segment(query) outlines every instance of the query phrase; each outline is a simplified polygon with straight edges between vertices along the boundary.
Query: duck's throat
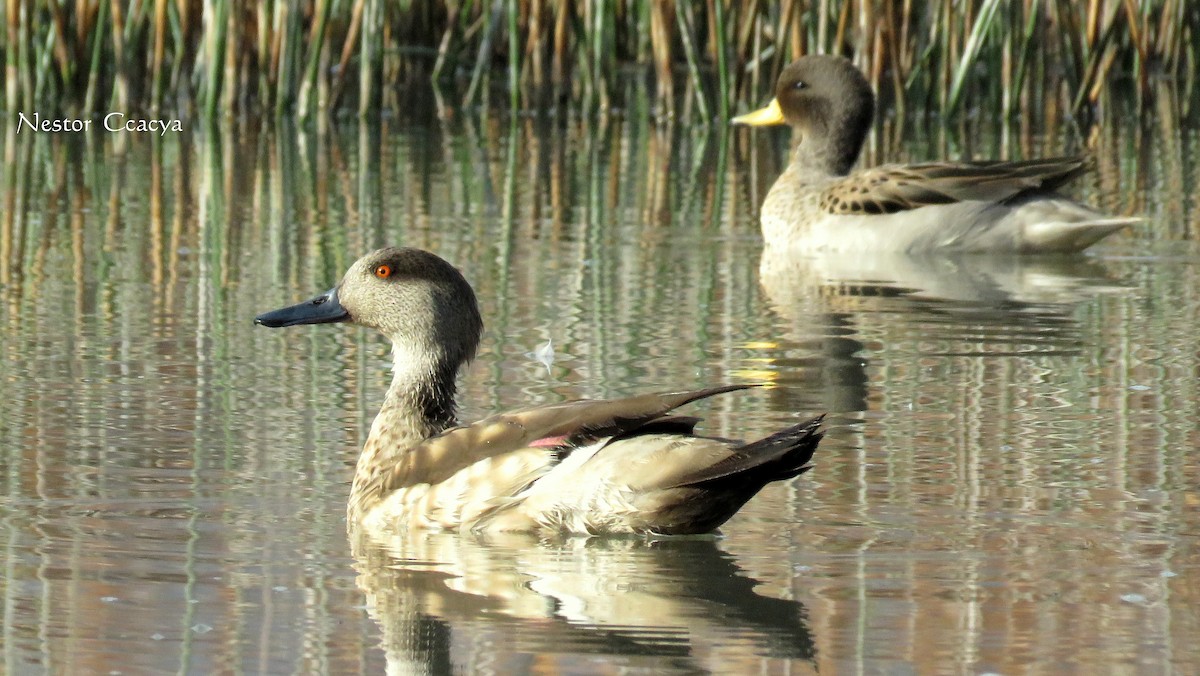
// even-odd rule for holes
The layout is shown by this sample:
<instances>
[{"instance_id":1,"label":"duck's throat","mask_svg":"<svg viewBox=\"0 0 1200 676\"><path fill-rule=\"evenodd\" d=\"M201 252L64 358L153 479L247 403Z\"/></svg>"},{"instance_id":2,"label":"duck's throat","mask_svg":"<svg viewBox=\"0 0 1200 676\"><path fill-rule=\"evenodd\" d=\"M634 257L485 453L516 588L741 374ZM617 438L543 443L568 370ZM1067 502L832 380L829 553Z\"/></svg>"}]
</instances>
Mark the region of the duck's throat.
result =
<instances>
[{"instance_id":1,"label":"duck's throat","mask_svg":"<svg viewBox=\"0 0 1200 676\"><path fill-rule=\"evenodd\" d=\"M797 134L798 139L795 143L792 156L792 166L806 167L810 171L817 171L832 176L844 176L848 174L856 162L860 153L863 140L859 134L848 129L820 129Z\"/></svg>"},{"instance_id":2,"label":"duck's throat","mask_svg":"<svg viewBox=\"0 0 1200 676\"><path fill-rule=\"evenodd\" d=\"M456 407L455 403L457 366L431 352L411 351L393 348L393 380L374 422L361 458L376 463L385 462L424 440L456 424Z\"/></svg>"}]
</instances>

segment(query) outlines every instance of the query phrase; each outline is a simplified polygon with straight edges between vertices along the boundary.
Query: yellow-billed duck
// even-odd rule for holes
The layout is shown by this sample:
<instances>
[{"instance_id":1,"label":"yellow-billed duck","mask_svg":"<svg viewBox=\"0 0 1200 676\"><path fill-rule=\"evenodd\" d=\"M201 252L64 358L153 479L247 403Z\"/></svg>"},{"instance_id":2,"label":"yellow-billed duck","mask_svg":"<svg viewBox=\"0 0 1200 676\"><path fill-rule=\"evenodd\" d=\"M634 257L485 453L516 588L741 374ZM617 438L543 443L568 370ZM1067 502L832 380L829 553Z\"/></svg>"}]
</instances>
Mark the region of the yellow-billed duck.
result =
<instances>
[{"instance_id":1,"label":"yellow-billed duck","mask_svg":"<svg viewBox=\"0 0 1200 676\"><path fill-rule=\"evenodd\" d=\"M862 73L845 58L829 55L807 55L787 66L779 76L775 97L765 108L734 118L733 123L755 126L789 124L798 138L788 166L771 188L761 208L761 225L766 247L797 251L928 251L940 249L971 252L1058 253L1079 251L1141 218L1111 217L1055 193L1056 189L1085 170L1084 158L1071 157L1017 161L979 161L884 165L851 173L874 118L874 94Z\"/></svg>"}]
</instances>

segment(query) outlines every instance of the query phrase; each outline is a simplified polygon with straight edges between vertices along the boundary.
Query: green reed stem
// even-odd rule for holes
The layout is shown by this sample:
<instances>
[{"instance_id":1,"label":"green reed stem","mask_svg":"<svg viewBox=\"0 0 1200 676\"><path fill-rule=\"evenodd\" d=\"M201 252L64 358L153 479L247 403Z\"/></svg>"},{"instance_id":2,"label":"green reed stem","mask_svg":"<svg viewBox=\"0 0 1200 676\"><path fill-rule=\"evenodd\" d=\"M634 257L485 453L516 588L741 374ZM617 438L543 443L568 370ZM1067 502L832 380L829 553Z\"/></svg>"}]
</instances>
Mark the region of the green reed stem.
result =
<instances>
[{"instance_id":1,"label":"green reed stem","mask_svg":"<svg viewBox=\"0 0 1200 676\"><path fill-rule=\"evenodd\" d=\"M968 73L973 69L986 35L993 27L993 20L1000 5L999 0L985 0L965 45L952 81L950 92L946 107L949 112L955 110L960 100L963 84Z\"/></svg>"},{"instance_id":2,"label":"green reed stem","mask_svg":"<svg viewBox=\"0 0 1200 676\"><path fill-rule=\"evenodd\" d=\"M1013 95L1010 101L1010 108L1004 112L1008 118L1016 113L1016 106L1019 99L1016 93L1023 90L1028 66L1029 57L1032 51L1041 5L1039 0L1033 0L1029 6L1022 34L1022 38L1018 49L1019 57L1015 69L1013 80Z\"/></svg>"},{"instance_id":3,"label":"green reed stem","mask_svg":"<svg viewBox=\"0 0 1200 676\"><path fill-rule=\"evenodd\" d=\"M91 55L87 87L84 99L84 111L95 111L95 102L102 64L101 60L103 35L102 31L96 30L91 33ZM97 25L102 25L107 21L109 3L101 2L99 9L99 13L96 20Z\"/></svg>"},{"instance_id":4,"label":"green reed stem","mask_svg":"<svg viewBox=\"0 0 1200 676\"><path fill-rule=\"evenodd\" d=\"M217 111L222 83L224 55L228 19L227 14L228 9L227 0L207 0L206 16L209 22L205 45L207 66L205 70L205 83L203 111L206 119L213 119Z\"/></svg>"},{"instance_id":5,"label":"green reed stem","mask_svg":"<svg viewBox=\"0 0 1200 676\"><path fill-rule=\"evenodd\" d=\"M500 24L500 16L504 0L495 0L488 6L486 18L486 26L483 37L476 54L476 60L469 85L463 101L463 105L470 105L479 94L480 87L484 79L487 63L492 51L497 30Z\"/></svg>"},{"instance_id":6,"label":"green reed stem","mask_svg":"<svg viewBox=\"0 0 1200 676\"><path fill-rule=\"evenodd\" d=\"M381 95L377 82L382 73L383 27L383 0L366 0L364 11L362 39L361 37L362 51L360 69L359 108L358 113L360 117L367 115L378 108Z\"/></svg>"},{"instance_id":7,"label":"green reed stem","mask_svg":"<svg viewBox=\"0 0 1200 676\"><path fill-rule=\"evenodd\" d=\"M43 101L44 90L49 79L48 74L53 72L51 62L55 39L55 34L53 30L48 30L40 48L37 42L34 43L34 61L37 65L32 97L33 101Z\"/></svg>"},{"instance_id":8,"label":"green reed stem","mask_svg":"<svg viewBox=\"0 0 1200 676\"><path fill-rule=\"evenodd\" d=\"M520 91L520 57L519 36L520 32L519 23L519 9L516 0L509 0L507 9L508 49L509 106L514 110L519 110L521 98Z\"/></svg>"},{"instance_id":9,"label":"green reed stem","mask_svg":"<svg viewBox=\"0 0 1200 676\"><path fill-rule=\"evenodd\" d=\"M730 75L728 68L726 47L728 34L723 0L713 0L715 29L717 38L714 47L716 55L718 83L718 113L720 120L724 121L730 118Z\"/></svg>"},{"instance_id":10,"label":"green reed stem","mask_svg":"<svg viewBox=\"0 0 1200 676\"><path fill-rule=\"evenodd\" d=\"M293 85L300 70L302 43L304 31L301 22L301 17L296 7L286 2L281 2L282 20L280 28L282 32L279 59L279 74L275 83L276 114L282 114L291 110L297 93ZM365 49L363 58L366 65L375 55ZM373 78L366 79L373 82Z\"/></svg>"},{"instance_id":11,"label":"green reed stem","mask_svg":"<svg viewBox=\"0 0 1200 676\"><path fill-rule=\"evenodd\" d=\"M317 86L318 67L325 44L326 28L330 13L332 4L331 0L319 0L319 14L313 37L309 46L309 55L302 84L298 97L297 108L300 119L305 120L312 111L309 99L312 92Z\"/></svg>"},{"instance_id":12,"label":"green reed stem","mask_svg":"<svg viewBox=\"0 0 1200 676\"><path fill-rule=\"evenodd\" d=\"M695 89L697 106L703 119L708 120L712 118L706 99L699 68L699 60L696 49L691 37L694 33L691 24L687 18L683 1L675 3L676 17L688 67Z\"/></svg>"}]
</instances>

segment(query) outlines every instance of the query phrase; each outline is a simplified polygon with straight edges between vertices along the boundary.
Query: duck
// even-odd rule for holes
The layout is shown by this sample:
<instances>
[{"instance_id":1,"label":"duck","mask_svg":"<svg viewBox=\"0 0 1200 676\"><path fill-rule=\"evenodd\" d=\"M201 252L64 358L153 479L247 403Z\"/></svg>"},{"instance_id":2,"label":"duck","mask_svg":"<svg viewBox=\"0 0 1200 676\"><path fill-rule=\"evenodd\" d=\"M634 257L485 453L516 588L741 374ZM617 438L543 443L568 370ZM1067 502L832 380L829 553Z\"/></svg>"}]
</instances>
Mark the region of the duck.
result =
<instances>
[{"instance_id":1,"label":"duck","mask_svg":"<svg viewBox=\"0 0 1200 676\"><path fill-rule=\"evenodd\" d=\"M455 266L432 252L410 247L386 247L358 259L333 288L309 300L256 316L256 324L276 328L310 324L349 323L375 329L392 341L392 381L358 458L347 508L348 521L356 528L401 532L413 528L480 533L528 532L588 535L624 534L687 535L708 533L721 526L766 484L803 475L823 435L821 415L799 422L754 441L742 442L696 434L699 418L674 413L685 404L755 386L750 382L602 400L585 399L529 406L461 425L457 420L456 381L460 370L474 358L484 327L472 286Z\"/></svg>"},{"instance_id":2,"label":"duck","mask_svg":"<svg viewBox=\"0 0 1200 676\"><path fill-rule=\"evenodd\" d=\"M864 75L846 58L834 55L805 55L782 69L773 98L765 107L731 119L734 124L756 126L787 124L793 129L794 148L788 166L771 187L761 207L760 219L765 248L795 252L924 252L944 250L975 253L1000 252L1022 254L1079 252L1124 227L1141 222L1142 218L1110 216L1056 193L1058 188L1087 170L1086 157L1062 157L1016 161L943 161L914 164L889 164L853 171L874 118L875 97Z\"/></svg>"}]
</instances>

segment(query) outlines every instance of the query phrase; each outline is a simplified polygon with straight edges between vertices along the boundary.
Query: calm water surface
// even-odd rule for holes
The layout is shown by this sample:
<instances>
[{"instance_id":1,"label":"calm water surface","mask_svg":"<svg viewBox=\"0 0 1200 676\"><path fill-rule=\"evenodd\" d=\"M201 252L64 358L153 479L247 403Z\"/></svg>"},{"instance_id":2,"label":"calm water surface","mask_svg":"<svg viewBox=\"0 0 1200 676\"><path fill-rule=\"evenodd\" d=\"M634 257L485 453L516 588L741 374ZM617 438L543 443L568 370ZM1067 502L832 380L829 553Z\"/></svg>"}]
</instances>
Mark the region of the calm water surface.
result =
<instances>
[{"instance_id":1,"label":"calm water surface","mask_svg":"<svg viewBox=\"0 0 1200 676\"><path fill-rule=\"evenodd\" d=\"M162 138L12 134L5 139L0 234L0 584L4 673L550 673L679 672L846 673L1200 673L1200 379L1199 133L1186 125L1105 126L1090 136L1101 162L1076 193L1115 212L1147 214L1148 224L1072 259L832 257L764 262L754 208L780 168L782 135L634 123L460 118L300 132L241 124ZM460 266L479 292L488 329L480 357L463 379L464 418L530 403L743 381L772 385L697 405L711 434L756 436L820 411L831 415L813 473L766 489L715 537L661 540L490 538L414 533L387 541L348 542L343 513L353 461L388 380L388 347L375 335L343 325L271 331L252 325L253 315L328 288L360 253L390 242L431 248ZM937 132L891 125L873 139L870 157L1032 156L1077 150L1075 138L987 128ZM556 355L546 368L530 352L551 338Z\"/></svg>"}]
</instances>

